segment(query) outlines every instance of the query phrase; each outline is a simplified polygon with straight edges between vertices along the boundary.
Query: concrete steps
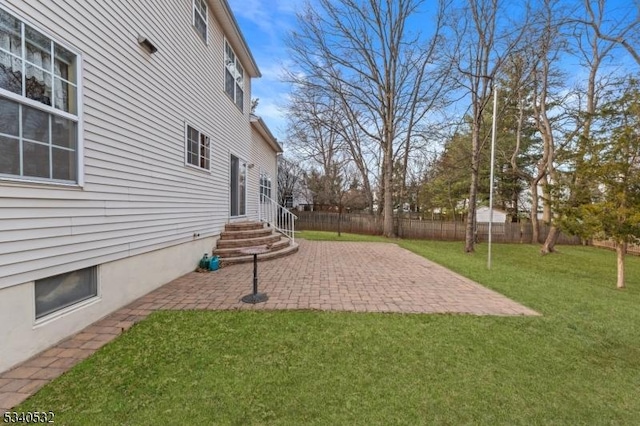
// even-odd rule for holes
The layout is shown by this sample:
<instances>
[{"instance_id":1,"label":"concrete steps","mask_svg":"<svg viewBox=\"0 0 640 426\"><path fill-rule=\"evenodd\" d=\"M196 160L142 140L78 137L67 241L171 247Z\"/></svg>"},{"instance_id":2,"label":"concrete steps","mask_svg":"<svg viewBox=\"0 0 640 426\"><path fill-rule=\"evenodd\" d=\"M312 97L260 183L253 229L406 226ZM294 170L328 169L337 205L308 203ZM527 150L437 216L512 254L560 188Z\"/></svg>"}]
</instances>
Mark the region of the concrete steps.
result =
<instances>
[{"instance_id":1,"label":"concrete steps","mask_svg":"<svg viewBox=\"0 0 640 426\"><path fill-rule=\"evenodd\" d=\"M262 245L266 245L275 243L281 240L281 235L274 233L267 236L254 238L240 239L234 239L224 240L220 239L217 243L217 249L222 250L236 248L241 248L251 246Z\"/></svg>"},{"instance_id":2,"label":"concrete steps","mask_svg":"<svg viewBox=\"0 0 640 426\"><path fill-rule=\"evenodd\" d=\"M258 255L258 260L269 260L289 255L298 251L298 245L294 243L271 228L267 227L261 222L247 221L225 224L225 230L221 234L216 247L211 254L219 257L221 266L233 264L253 262L253 255L247 255L241 250L251 247L255 247L259 246L268 248L268 252Z\"/></svg>"}]
</instances>

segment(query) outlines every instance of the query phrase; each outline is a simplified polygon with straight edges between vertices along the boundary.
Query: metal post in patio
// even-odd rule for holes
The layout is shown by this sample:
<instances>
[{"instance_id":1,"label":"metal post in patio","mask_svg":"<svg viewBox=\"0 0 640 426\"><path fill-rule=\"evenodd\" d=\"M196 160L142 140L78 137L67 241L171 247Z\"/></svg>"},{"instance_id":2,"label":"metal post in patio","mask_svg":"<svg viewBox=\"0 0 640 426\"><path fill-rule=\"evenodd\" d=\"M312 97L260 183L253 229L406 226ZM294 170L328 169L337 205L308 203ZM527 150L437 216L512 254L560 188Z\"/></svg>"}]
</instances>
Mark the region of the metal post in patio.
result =
<instances>
[{"instance_id":1,"label":"metal post in patio","mask_svg":"<svg viewBox=\"0 0 640 426\"><path fill-rule=\"evenodd\" d=\"M248 247L240 251L244 254L253 255L253 293L246 295L241 298L241 301L245 303L255 304L265 302L268 300L268 295L265 293L258 293L258 279L257 258L258 254L263 254L269 252L268 246L257 246L253 247Z\"/></svg>"}]
</instances>

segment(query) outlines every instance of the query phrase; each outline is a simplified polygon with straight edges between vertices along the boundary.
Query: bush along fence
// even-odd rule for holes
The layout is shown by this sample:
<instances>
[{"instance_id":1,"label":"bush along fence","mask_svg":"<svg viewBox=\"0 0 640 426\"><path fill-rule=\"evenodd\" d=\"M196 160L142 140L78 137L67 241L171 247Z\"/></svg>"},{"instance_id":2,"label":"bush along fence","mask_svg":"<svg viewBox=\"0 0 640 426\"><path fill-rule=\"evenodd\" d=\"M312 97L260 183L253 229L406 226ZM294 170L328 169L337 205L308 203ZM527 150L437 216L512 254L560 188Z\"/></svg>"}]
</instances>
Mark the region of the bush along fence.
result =
<instances>
[{"instance_id":1,"label":"bush along fence","mask_svg":"<svg viewBox=\"0 0 640 426\"><path fill-rule=\"evenodd\" d=\"M360 234L381 235L383 228L382 218L375 215L361 214L343 214L339 223L339 213L327 212L299 212L296 227L300 230L312 230L337 232L340 225L340 232ZM463 241L465 237L466 224L462 222L419 220L394 216L394 224L396 235L401 238L453 241ZM494 223L492 227L492 241L498 243L532 243L532 227L530 223ZM477 223L477 242L485 242L488 238L489 223ZM581 244L580 238L561 233L557 244L577 245ZM543 242L549 231L548 225L540 224L540 237Z\"/></svg>"}]
</instances>

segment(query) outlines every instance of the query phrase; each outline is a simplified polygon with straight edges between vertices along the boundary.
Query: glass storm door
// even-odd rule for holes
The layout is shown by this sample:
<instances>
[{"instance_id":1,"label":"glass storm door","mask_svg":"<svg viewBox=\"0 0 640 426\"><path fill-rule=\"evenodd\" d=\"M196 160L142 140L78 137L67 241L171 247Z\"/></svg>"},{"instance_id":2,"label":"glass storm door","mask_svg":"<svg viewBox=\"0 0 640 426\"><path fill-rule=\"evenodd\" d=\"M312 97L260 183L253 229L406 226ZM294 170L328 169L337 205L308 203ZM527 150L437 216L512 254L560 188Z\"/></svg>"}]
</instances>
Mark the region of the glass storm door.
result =
<instances>
[{"instance_id":1,"label":"glass storm door","mask_svg":"<svg viewBox=\"0 0 640 426\"><path fill-rule=\"evenodd\" d=\"M235 156L231 155L230 192L230 216L242 216L246 214L246 197L247 163Z\"/></svg>"}]
</instances>

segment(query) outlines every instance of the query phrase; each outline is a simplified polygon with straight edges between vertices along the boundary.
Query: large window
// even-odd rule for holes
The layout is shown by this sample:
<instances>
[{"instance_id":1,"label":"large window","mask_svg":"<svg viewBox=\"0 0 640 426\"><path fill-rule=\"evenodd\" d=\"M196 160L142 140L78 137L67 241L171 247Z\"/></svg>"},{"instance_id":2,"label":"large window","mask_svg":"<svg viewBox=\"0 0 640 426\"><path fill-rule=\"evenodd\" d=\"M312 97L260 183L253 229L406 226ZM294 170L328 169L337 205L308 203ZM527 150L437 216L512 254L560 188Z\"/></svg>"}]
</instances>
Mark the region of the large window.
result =
<instances>
[{"instance_id":1,"label":"large window","mask_svg":"<svg viewBox=\"0 0 640 426\"><path fill-rule=\"evenodd\" d=\"M210 138L201 132L187 124L186 159L188 164L198 167L205 170L210 170Z\"/></svg>"},{"instance_id":2,"label":"large window","mask_svg":"<svg viewBox=\"0 0 640 426\"><path fill-rule=\"evenodd\" d=\"M207 6L204 0L193 0L193 24L196 30L206 44L207 40Z\"/></svg>"},{"instance_id":3,"label":"large window","mask_svg":"<svg viewBox=\"0 0 640 426\"><path fill-rule=\"evenodd\" d=\"M78 75L79 57L50 38L0 8L0 176L67 182L78 182L78 160L79 86Z\"/></svg>"},{"instance_id":4,"label":"large window","mask_svg":"<svg viewBox=\"0 0 640 426\"><path fill-rule=\"evenodd\" d=\"M91 267L72 272L51 277L35 281L35 303L36 319L40 318L93 297L97 297L97 280L96 267Z\"/></svg>"},{"instance_id":5,"label":"large window","mask_svg":"<svg viewBox=\"0 0 640 426\"><path fill-rule=\"evenodd\" d=\"M230 216L242 216L246 214L246 193L247 171L247 163L235 156L231 155L230 186Z\"/></svg>"},{"instance_id":6,"label":"large window","mask_svg":"<svg viewBox=\"0 0 640 426\"><path fill-rule=\"evenodd\" d=\"M244 72L239 60L226 40L225 41L225 90L228 95L234 102L241 111L244 111L244 92L243 88L244 78Z\"/></svg>"}]
</instances>

